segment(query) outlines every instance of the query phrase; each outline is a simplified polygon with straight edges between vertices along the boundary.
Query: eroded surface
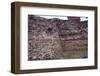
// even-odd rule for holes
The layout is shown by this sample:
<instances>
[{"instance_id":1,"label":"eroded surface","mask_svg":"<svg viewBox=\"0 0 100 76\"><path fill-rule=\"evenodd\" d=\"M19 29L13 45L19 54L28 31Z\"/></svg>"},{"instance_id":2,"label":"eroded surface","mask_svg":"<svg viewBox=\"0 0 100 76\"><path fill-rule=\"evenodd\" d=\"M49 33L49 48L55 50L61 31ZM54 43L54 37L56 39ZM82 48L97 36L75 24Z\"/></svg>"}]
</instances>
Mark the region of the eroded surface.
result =
<instances>
[{"instance_id":1,"label":"eroded surface","mask_svg":"<svg viewBox=\"0 0 100 76\"><path fill-rule=\"evenodd\" d=\"M87 23L89 22L85 21L81 21L76 19L76 21L71 19L67 20L57 19L59 18L53 18L49 19L34 15L29 15L28 18L28 60L44 60L59 59L63 59L80 58L87 58L87 33L88 35L87 30L88 32L87 27Z\"/></svg>"}]
</instances>

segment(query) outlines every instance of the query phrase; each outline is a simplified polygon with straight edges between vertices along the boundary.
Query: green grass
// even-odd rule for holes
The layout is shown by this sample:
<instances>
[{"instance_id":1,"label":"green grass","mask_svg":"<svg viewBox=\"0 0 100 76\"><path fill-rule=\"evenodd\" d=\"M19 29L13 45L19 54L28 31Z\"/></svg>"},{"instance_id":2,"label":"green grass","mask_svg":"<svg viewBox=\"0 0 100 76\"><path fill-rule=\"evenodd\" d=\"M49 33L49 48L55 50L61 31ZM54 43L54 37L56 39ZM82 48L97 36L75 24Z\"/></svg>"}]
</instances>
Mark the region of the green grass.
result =
<instances>
[{"instance_id":1,"label":"green grass","mask_svg":"<svg viewBox=\"0 0 100 76\"><path fill-rule=\"evenodd\" d=\"M66 51L68 50L64 51L64 59L69 59L82 58L87 58L88 57L88 53L87 49L84 49L80 50L74 50Z\"/></svg>"}]
</instances>

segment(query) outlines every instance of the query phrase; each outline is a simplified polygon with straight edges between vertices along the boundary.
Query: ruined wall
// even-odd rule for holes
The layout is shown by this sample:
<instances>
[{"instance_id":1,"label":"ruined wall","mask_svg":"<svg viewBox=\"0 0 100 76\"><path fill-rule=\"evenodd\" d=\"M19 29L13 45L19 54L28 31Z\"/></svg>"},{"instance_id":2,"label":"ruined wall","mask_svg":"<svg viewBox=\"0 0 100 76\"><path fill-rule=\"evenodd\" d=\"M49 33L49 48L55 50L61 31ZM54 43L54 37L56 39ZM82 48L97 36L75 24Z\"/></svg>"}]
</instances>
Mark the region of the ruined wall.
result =
<instances>
[{"instance_id":1,"label":"ruined wall","mask_svg":"<svg viewBox=\"0 0 100 76\"><path fill-rule=\"evenodd\" d=\"M33 15L29 15L28 18L28 60L42 60L59 59L68 58L66 57L65 56L65 52L67 53L69 53L65 51L69 51L78 50L84 49L87 49L87 21L81 22L76 23L69 20L63 20L55 18L51 19L48 19L41 17ZM80 58L81 56L79 56L75 58ZM83 58L84 56L84 55L82 56Z\"/></svg>"}]
</instances>

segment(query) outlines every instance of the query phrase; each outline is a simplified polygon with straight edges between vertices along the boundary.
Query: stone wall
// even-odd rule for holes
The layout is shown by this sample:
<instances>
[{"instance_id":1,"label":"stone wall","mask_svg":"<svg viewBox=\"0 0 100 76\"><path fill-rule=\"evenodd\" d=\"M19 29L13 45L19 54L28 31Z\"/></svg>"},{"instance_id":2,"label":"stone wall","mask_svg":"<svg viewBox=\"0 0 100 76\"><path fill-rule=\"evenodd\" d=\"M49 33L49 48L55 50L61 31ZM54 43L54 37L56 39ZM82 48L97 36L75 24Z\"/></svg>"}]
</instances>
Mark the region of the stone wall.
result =
<instances>
[{"instance_id":1,"label":"stone wall","mask_svg":"<svg viewBox=\"0 0 100 76\"><path fill-rule=\"evenodd\" d=\"M78 23L70 21L71 20L63 20L56 18L48 19L41 17L33 15L29 15L28 18L28 60L43 60L58 59L62 59L66 58L64 56L66 51L71 51L69 50L73 51L76 50L87 49L87 21L79 22ZM78 58L80 58L79 56Z\"/></svg>"}]
</instances>

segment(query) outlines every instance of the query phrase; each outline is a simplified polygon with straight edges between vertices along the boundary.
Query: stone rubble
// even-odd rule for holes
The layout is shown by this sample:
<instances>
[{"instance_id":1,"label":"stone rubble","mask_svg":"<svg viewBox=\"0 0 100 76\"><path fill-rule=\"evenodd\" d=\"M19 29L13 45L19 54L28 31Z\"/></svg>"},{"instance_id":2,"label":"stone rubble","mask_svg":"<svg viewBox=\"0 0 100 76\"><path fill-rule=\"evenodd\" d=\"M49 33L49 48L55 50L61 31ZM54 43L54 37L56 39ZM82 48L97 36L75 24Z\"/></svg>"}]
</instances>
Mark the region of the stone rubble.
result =
<instances>
[{"instance_id":1,"label":"stone rubble","mask_svg":"<svg viewBox=\"0 0 100 76\"><path fill-rule=\"evenodd\" d=\"M64 59L65 57L64 58L64 53L67 51L72 51L76 50L87 49L87 41L88 29L87 25L88 21L72 22L74 21L66 20L62 20L57 18L47 19L39 16L33 15L29 15L28 18L28 60L45 60L60 59ZM87 53L85 56L84 54L81 56L85 57L86 56L87 58ZM82 58L80 55L79 57L75 57L78 58Z\"/></svg>"}]
</instances>

